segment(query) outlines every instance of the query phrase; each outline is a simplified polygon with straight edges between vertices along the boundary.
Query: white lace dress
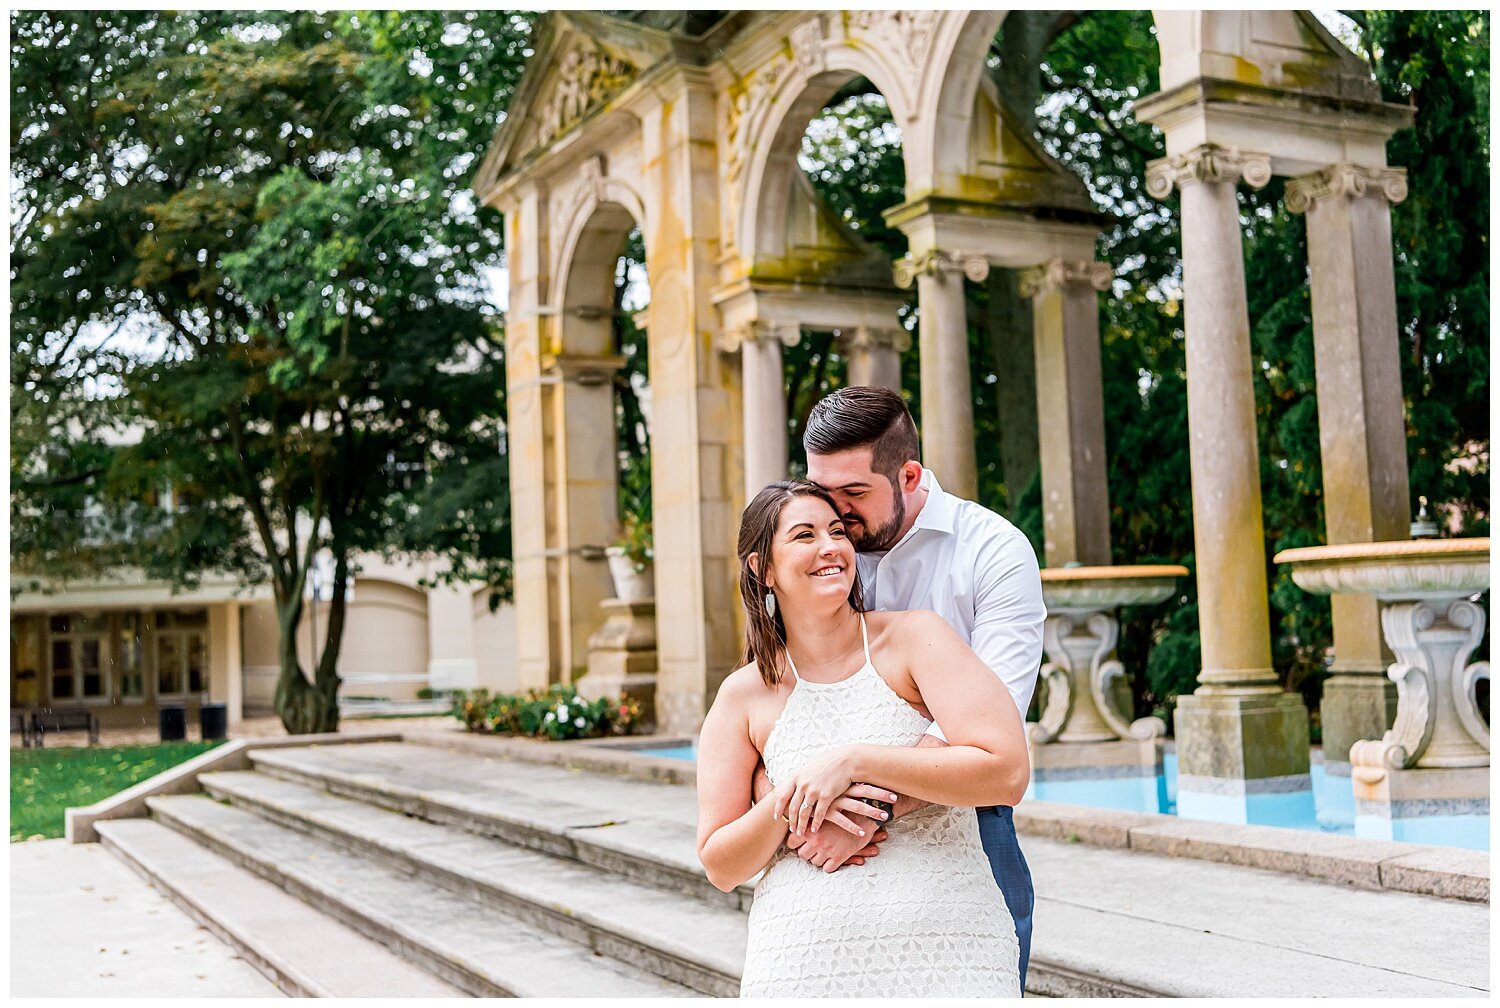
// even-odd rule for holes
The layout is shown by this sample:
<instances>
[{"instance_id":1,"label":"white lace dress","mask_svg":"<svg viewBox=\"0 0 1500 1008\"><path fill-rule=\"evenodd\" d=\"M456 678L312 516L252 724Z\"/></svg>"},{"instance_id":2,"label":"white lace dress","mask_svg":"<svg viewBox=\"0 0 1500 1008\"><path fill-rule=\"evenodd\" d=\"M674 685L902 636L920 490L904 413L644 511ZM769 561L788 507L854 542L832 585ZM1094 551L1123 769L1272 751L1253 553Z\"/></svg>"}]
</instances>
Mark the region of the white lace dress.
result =
<instances>
[{"instance_id":1,"label":"white lace dress","mask_svg":"<svg viewBox=\"0 0 1500 1008\"><path fill-rule=\"evenodd\" d=\"M784 849L770 863L754 893L741 996L864 997L1019 997L1017 940L1013 922L983 850L974 809L931 806L893 822L876 858L827 874ZM858 743L900 746L916 745L930 724L886 684L870 662L866 637L864 665L851 677L828 685L798 680L766 743L763 758L772 781L783 779L814 755L840 745Z\"/></svg>"}]
</instances>

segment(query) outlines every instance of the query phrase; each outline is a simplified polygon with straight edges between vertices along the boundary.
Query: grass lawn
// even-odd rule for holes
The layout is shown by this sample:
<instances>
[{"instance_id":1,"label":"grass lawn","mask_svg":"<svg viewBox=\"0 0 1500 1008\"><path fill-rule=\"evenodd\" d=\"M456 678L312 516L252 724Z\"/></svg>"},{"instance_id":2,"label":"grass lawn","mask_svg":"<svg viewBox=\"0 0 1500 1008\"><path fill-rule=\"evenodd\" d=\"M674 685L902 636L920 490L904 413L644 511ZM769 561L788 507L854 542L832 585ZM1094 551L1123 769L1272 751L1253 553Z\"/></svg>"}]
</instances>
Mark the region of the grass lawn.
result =
<instances>
[{"instance_id":1,"label":"grass lawn","mask_svg":"<svg viewBox=\"0 0 1500 1008\"><path fill-rule=\"evenodd\" d=\"M64 836L64 809L90 805L220 744L216 742L180 742L113 747L63 747L48 749L11 748L10 840L14 842L35 838L58 838Z\"/></svg>"}]
</instances>

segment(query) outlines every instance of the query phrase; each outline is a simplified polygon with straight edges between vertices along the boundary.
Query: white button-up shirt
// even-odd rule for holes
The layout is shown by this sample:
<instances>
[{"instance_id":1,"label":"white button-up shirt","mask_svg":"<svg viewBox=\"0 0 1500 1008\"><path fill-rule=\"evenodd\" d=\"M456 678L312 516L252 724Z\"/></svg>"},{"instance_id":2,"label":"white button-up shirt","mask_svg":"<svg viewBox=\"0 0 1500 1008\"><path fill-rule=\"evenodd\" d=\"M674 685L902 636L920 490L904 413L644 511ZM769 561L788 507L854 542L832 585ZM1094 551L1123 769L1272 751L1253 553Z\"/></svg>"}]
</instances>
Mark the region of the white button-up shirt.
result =
<instances>
[{"instance_id":1,"label":"white button-up shirt","mask_svg":"<svg viewBox=\"0 0 1500 1008\"><path fill-rule=\"evenodd\" d=\"M927 609L936 612L967 642L1009 689L1024 719L1036 686L1042 651L1042 628L1046 616L1036 555L1029 541L1012 523L982 506L943 491L933 473L923 468L922 485L930 491L912 529L887 552L856 555L867 608L874 610L894 611ZM936 724L928 734L944 737Z\"/></svg>"}]
</instances>

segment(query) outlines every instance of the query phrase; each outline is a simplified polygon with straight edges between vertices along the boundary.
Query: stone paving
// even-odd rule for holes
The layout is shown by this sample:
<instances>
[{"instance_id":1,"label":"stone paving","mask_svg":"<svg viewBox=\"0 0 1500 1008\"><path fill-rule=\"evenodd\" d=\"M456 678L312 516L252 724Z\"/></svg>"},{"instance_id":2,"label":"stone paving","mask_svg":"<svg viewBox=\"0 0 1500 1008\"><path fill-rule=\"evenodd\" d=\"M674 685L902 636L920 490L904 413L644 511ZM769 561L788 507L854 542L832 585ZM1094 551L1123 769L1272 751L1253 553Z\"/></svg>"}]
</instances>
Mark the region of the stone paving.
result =
<instances>
[{"instance_id":1,"label":"stone paving","mask_svg":"<svg viewBox=\"0 0 1500 1008\"><path fill-rule=\"evenodd\" d=\"M15 997L282 997L275 985L98 844L74 845L58 838L10 845L10 996Z\"/></svg>"}]
</instances>

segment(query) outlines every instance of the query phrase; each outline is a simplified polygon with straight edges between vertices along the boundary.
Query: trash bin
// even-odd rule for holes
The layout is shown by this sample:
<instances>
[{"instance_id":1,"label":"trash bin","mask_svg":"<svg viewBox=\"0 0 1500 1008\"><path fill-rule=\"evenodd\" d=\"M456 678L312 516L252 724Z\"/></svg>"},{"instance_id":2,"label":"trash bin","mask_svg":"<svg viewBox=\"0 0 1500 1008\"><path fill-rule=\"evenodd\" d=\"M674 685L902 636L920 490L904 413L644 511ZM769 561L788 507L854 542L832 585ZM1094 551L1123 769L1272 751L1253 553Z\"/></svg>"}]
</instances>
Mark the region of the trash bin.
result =
<instances>
[{"instance_id":1,"label":"trash bin","mask_svg":"<svg viewBox=\"0 0 1500 1008\"><path fill-rule=\"evenodd\" d=\"M200 731L202 740L220 740L227 738L227 703L203 703L200 708Z\"/></svg>"},{"instance_id":2,"label":"trash bin","mask_svg":"<svg viewBox=\"0 0 1500 1008\"><path fill-rule=\"evenodd\" d=\"M163 742L184 740L186 736L186 708L181 706L166 706L159 709L159 717L160 738Z\"/></svg>"}]
</instances>

